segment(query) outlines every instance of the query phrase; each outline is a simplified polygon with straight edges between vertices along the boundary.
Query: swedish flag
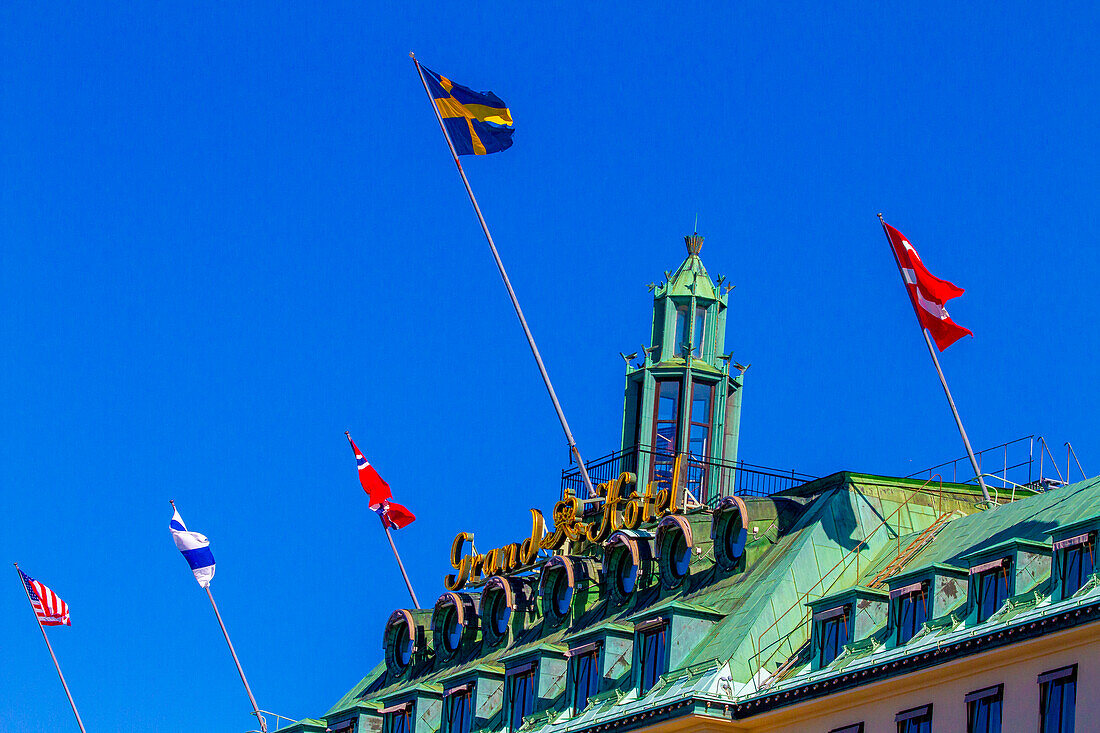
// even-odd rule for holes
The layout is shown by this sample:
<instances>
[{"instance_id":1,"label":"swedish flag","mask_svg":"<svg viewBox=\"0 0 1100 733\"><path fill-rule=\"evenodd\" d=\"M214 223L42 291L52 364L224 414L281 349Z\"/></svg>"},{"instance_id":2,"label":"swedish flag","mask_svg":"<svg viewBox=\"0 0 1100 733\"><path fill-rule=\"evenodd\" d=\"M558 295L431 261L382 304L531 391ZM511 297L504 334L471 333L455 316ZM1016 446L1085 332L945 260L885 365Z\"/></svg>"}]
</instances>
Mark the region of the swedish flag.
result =
<instances>
[{"instance_id":1,"label":"swedish flag","mask_svg":"<svg viewBox=\"0 0 1100 733\"><path fill-rule=\"evenodd\" d=\"M511 146L514 124L509 110L501 99L491 92L476 92L421 66L428 87L457 155L481 155L503 151Z\"/></svg>"}]
</instances>

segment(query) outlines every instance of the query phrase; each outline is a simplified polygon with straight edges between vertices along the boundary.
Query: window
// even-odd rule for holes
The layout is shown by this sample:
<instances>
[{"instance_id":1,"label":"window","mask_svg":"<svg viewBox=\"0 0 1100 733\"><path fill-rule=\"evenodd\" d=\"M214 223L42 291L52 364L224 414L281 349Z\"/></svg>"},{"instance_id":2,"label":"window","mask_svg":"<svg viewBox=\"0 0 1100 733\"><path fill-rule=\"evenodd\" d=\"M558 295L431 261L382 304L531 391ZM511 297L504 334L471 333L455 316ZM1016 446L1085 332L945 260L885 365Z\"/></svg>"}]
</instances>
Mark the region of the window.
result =
<instances>
[{"instance_id":1,"label":"window","mask_svg":"<svg viewBox=\"0 0 1100 733\"><path fill-rule=\"evenodd\" d=\"M639 567L635 564L629 548L623 545L619 545L614 552L610 570L619 598L625 600L633 593L637 586Z\"/></svg>"},{"instance_id":2,"label":"window","mask_svg":"<svg viewBox=\"0 0 1100 733\"><path fill-rule=\"evenodd\" d=\"M864 733L864 722L858 723L831 730L829 733Z\"/></svg>"},{"instance_id":3,"label":"window","mask_svg":"<svg viewBox=\"0 0 1100 733\"><path fill-rule=\"evenodd\" d=\"M640 686L639 693L644 694L653 688L660 676L667 671L667 658L666 654L667 640L667 620L661 619L646 624L639 628L641 653Z\"/></svg>"},{"instance_id":4,"label":"window","mask_svg":"<svg viewBox=\"0 0 1100 733\"><path fill-rule=\"evenodd\" d=\"M413 733L412 716L413 704L410 702L383 709L381 712L383 719L383 733Z\"/></svg>"},{"instance_id":5,"label":"window","mask_svg":"<svg viewBox=\"0 0 1100 733\"><path fill-rule=\"evenodd\" d=\"M470 733L472 726L473 711L471 702L473 687L472 682L447 691L444 696L444 722L443 729L444 733Z\"/></svg>"},{"instance_id":6,"label":"window","mask_svg":"<svg viewBox=\"0 0 1100 733\"><path fill-rule=\"evenodd\" d=\"M703 460L709 456L710 440L709 442L711 415L711 408L714 385L697 382L692 385L692 397L688 437L688 452L692 458Z\"/></svg>"},{"instance_id":7,"label":"window","mask_svg":"<svg viewBox=\"0 0 1100 733\"><path fill-rule=\"evenodd\" d=\"M1061 599L1069 598L1076 594L1084 585L1095 571L1094 544L1091 533L1057 542L1054 547L1055 551L1061 550L1060 565Z\"/></svg>"},{"instance_id":8,"label":"window","mask_svg":"<svg viewBox=\"0 0 1100 733\"><path fill-rule=\"evenodd\" d=\"M357 722L354 718L349 720L338 723L334 723L329 729L332 733L355 733L357 726Z\"/></svg>"},{"instance_id":9,"label":"window","mask_svg":"<svg viewBox=\"0 0 1100 733\"><path fill-rule=\"evenodd\" d=\"M905 587L895 601L896 625L896 644L900 646L905 644L913 638L927 620L927 591L923 584L915 584L915 587Z\"/></svg>"},{"instance_id":10,"label":"window","mask_svg":"<svg viewBox=\"0 0 1100 733\"><path fill-rule=\"evenodd\" d=\"M668 557L667 561L669 570L674 579L681 579L687 575L690 566L692 551L687 543L687 539L683 531L677 531L673 530L666 550Z\"/></svg>"},{"instance_id":11,"label":"window","mask_svg":"<svg viewBox=\"0 0 1100 733\"><path fill-rule=\"evenodd\" d=\"M681 356L683 347L689 345L687 338L687 325L689 309L687 305L677 307L676 320L675 343L675 352L674 356Z\"/></svg>"},{"instance_id":12,"label":"window","mask_svg":"<svg viewBox=\"0 0 1100 733\"><path fill-rule=\"evenodd\" d=\"M932 707L930 704L898 713L895 719L897 724L897 733L932 733Z\"/></svg>"},{"instance_id":13,"label":"window","mask_svg":"<svg viewBox=\"0 0 1100 733\"><path fill-rule=\"evenodd\" d=\"M463 630L463 626L458 623L458 616L457 611L453 606L444 611L445 615L442 624L442 628L444 645L447 651L452 652L456 651L459 647L462 639Z\"/></svg>"},{"instance_id":14,"label":"window","mask_svg":"<svg viewBox=\"0 0 1100 733\"><path fill-rule=\"evenodd\" d=\"M665 488L671 488L671 481L675 459L678 449L678 431L680 384L679 380L659 380L657 384L653 440L654 452L654 480Z\"/></svg>"},{"instance_id":15,"label":"window","mask_svg":"<svg viewBox=\"0 0 1100 733\"><path fill-rule=\"evenodd\" d=\"M487 597L484 617L487 629L495 640L500 640L507 634L512 612L511 608L507 605L507 599L503 587L486 592Z\"/></svg>"},{"instance_id":16,"label":"window","mask_svg":"<svg viewBox=\"0 0 1100 733\"><path fill-rule=\"evenodd\" d=\"M550 609L556 620L560 622L568 616L573 595L573 589L569 584L569 579L564 567L559 567L552 570L549 583L549 589Z\"/></svg>"},{"instance_id":17,"label":"window","mask_svg":"<svg viewBox=\"0 0 1100 733\"><path fill-rule=\"evenodd\" d=\"M820 645L818 651L818 659L819 667L826 667L837 658L849 640L848 619L848 606L843 606L814 614L814 621L818 623Z\"/></svg>"},{"instance_id":18,"label":"window","mask_svg":"<svg viewBox=\"0 0 1100 733\"><path fill-rule=\"evenodd\" d=\"M598 692L599 680L599 644L593 643L572 651L571 665L572 669L572 686L573 708L574 712L580 712L586 708L590 698Z\"/></svg>"},{"instance_id":19,"label":"window","mask_svg":"<svg viewBox=\"0 0 1100 733\"><path fill-rule=\"evenodd\" d=\"M1000 560L990 564L996 567L978 572L976 580L978 615L977 619L979 623L984 622L998 611L1007 599L1009 595L1008 562Z\"/></svg>"},{"instance_id":20,"label":"window","mask_svg":"<svg viewBox=\"0 0 1100 733\"><path fill-rule=\"evenodd\" d=\"M509 727L509 731L517 731L522 725L524 717L534 712L537 664L533 662L509 672L506 681L506 703Z\"/></svg>"},{"instance_id":21,"label":"window","mask_svg":"<svg viewBox=\"0 0 1100 733\"><path fill-rule=\"evenodd\" d=\"M998 685L970 693L965 698L968 719L967 733L1001 733L1001 718L1003 694L1003 685Z\"/></svg>"},{"instance_id":22,"label":"window","mask_svg":"<svg viewBox=\"0 0 1100 733\"><path fill-rule=\"evenodd\" d=\"M703 359L703 336L706 331L706 309L702 306L695 306L695 329L692 333L692 351L697 359Z\"/></svg>"},{"instance_id":23,"label":"window","mask_svg":"<svg viewBox=\"0 0 1100 733\"><path fill-rule=\"evenodd\" d=\"M1040 733L1075 733L1075 709L1077 666L1073 665L1039 675L1038 680L1040 687Z\"/></svg>"}]
</instances>

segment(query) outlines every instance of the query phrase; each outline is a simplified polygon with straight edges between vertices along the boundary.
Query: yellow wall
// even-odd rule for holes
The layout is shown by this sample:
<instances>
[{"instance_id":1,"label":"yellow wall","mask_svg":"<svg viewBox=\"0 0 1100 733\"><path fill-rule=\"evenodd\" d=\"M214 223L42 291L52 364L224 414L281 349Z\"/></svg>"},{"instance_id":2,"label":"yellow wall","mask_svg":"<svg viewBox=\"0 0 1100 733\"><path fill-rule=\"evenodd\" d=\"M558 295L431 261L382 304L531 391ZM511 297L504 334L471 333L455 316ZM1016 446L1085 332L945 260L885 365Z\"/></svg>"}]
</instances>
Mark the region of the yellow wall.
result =
<instances>
[{"instance_id":1,"label":"yellow wall","mask_svg":"<svg viewBox=\"0 0 1100 733\"><path fill-rule=\"evenodd\" d=\"M708 720L696 717L690 721L671 721L660 728L666 731L745 731L753 733L824 733L849 724L865 722L865 733L896 733L895 715L900 711L932 703L934 733L966 733L966 693L1004 683L1002 730L1006 733L1031 733L1038 730L1039 688L1035 678L1041 673L1072 664L1078 664L1076 731L1100 731L1100 644L1100 624L1089 624L1079 628L1046 636L902 676L736 721Z\"/></svg>"}]
</instances>

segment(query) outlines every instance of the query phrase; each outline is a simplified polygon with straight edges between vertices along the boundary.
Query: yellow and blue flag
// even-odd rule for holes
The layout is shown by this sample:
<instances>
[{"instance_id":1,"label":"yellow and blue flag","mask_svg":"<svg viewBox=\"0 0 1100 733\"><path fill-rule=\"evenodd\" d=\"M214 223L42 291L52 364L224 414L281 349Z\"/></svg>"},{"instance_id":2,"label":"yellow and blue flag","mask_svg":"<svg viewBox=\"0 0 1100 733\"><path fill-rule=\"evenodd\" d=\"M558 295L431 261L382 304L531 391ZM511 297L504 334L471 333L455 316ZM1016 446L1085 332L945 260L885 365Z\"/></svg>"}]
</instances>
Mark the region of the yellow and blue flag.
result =
<instances>
[{"instance_id":1,"label":"yellow and blue flag","mask_svg":"<svg viewBox=\"0 0 1100 733\"><path fill-rule=\"evenodd\" d=\"M501 99L491 92L476 92L421 66L428 87L457 155L481 155L499 152L511 147L514 124L509 110Z\"/></svg>"}]
</instances>

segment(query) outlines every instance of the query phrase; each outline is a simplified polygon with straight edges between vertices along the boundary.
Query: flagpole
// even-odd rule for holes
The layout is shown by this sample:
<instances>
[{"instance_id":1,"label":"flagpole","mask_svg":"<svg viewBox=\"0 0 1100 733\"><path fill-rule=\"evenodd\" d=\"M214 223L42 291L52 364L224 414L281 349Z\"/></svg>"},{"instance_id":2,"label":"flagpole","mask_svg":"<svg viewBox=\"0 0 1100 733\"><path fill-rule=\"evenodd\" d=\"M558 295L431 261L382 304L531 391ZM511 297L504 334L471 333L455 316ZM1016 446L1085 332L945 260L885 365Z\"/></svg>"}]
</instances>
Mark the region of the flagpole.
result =
<instances>
[{"instance_id":1,"label":"flagpole","mask_svg":"<svg viewBox=\"0 0 1100 733\"><path fill-rule=\"evenodd\" d=\"M413 602L416 609L420 610L421 608L412 586L408 575L395 545L389 526L386 526L385 519L380 517L385 532L388 540Z\"/></svg>"},{"instance_id":2,"label":"flagpole","mask_svg":"<svg viewBox=\"0 0 1100 733\"><path fill-rule=\"evenodd\" d=\"M567 440L571 452L577 461L589 498L597 497L589 475L554 389L532 334L529 328L483 215L437 107L426 82L420 64L411 51L409 56L413 60L434 113L446 140L451 154L479 220L497 266L527 339Z\"/></svg>"},{"instance_id":3,"label":"flagpole","mask_svg":"<svg viewBox=\"0 0 1100 733\"><path fill-rule=\"evenodd\" d=\"M917 316L918 323L948 402L980 487L985 503L989 504L991 500L985 483L969 440L940 364L927 331ZM878 212L878 217L888 241L892 255L907 292L908 292L908 285L903 274L901 265L890 239L882 214Z\"/></svg>"},{"instance_id":4,"label":"flagpole","mask_svg":"<svg viewBox=\"0 0 1100 733\"><path fill-rule=\"evenodd\" d=\"M257 717L260 727L262 733L267 733L266 721L259 709L229 636L225 625L223 621L218 608L208 585L205 589L232 656L254 711L254 715Z\"/></svg>"},{"instance_id":5,"label":"flagpole","mask_svg":"<svg viewBox=\"0 0 1100 733\"><path fill-rule=\"evenodd\" d=\"M86 733L86 731L66 681L60 668L59 664L37 612L34 608L33 602L26 585L22 580L22 576L20 573L20 583L23 587L29 603L52 659L77 721L79 727L82 733ZM13 562L13 564L19 574L18 564Z\"/></svg>"}]
</instances>

